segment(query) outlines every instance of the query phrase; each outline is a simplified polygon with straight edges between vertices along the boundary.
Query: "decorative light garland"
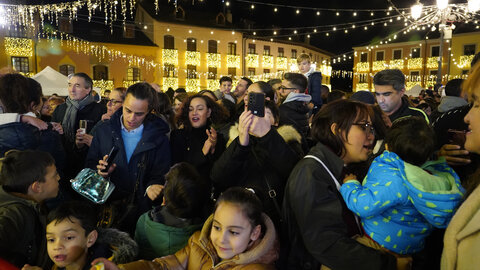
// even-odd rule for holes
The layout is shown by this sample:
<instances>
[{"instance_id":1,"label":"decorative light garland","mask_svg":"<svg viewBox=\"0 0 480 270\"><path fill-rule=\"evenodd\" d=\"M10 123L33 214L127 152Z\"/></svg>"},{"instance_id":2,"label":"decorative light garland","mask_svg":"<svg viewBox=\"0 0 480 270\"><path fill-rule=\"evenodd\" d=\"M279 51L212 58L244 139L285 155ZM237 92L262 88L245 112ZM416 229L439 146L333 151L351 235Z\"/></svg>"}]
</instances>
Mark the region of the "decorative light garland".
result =
<instances>
[{"instance_id":1,"label":"decorative light garland","mask_svg":"<svg viewBox=\"0 0 480 270\"><path fill-rule=\"evenodd\" d=\"M99 88L103 91L109 89L109 90L113 90L114 89L114 85L113 80L93 80L93 87L95 87Z\"/></svg>"},{"instance_id":2,"label":"decorative light garland","mask_svg":"<svg viewBox=\"0 0 480 270\"><path fill-rule=\"evenodd\" d=\"M71 21L77 19L78 11L84 7L86 7L88 11L88 20L91 21L93 14L97 11L105 12L105 24L109 24L112 31L113 31L113 21L119 19L118 7L120 7L123 23L125 24L127 17L133 18L136 0L80 0L77 1L53 4L31 5L0 4L1 13L5 16L4 21L12 25L30 26L36 19L37 14L39 16L43 27L43 25L46 19L50 21L55 22L58 26L58 18L61 16L67 15ZM158 1L155 1L155 7L158 11Z\"/></svg>"},{"instance_id":3,"label":"decorative light garland","mask_svg":"<svg viewBox=\"0 0 480 270\"><path fill-rule=\"evenodd\" d=\"M368 62L358 62L356 65L356 71L359 72L368 72L370 69L370 63Z\"/></svg>"},{"instance_id":4,"label":"decorative light garland","mask_svg":"<svg viewBox=\"0 0 480 270\"><path fill-rule=\"evenodd\" d=\"M192 92L198 92L200 89L200 80L198 79L188 79L187 77L186 82L186 87L185 87L187 91Z\"/></svg>"},{"instance_id":5,"label":"decorative light garland","mask_svg":"<svg viewBox=\"0 0 480 270\"><path fill-rule=\"evenodd\" d=\"M383 61L375 61L373 62L373 66L372 70L374 71L378 71L386 69L387 67L386 61L382 60Z\"/></svg>"},{"instance_id":6,"label":"decorative light garland","mask_svg":"<svg viewBox=\"0 0 480 270\"><path fill-rule=\"evenodd\" d=\"M196 51L186 51L185 54L185 63L186 65L190 65L199 66L200 64L200 52Z\"/></svg>"},{"instance_id":7,"label":"decorative light garland","mask_svg":"<svg viewBox=\"0 0 480 270\"><path fill-rule=\"evenodd\" d=\"M123 83L123 87L127 88L134 84L139 83L144 81L134 81L124 80Z\"/></svg>"},{"instance_id":8,"label":"decorative light garland","mask_svg":"<svg viewBox=\"0 0 480 270\"><path fill-rule=\"evenodd\" d=\"M164 65L167 64L176 65L174 66L178 65L178 50L172 49L162 49L162 61Z\"/></svg>"},{"instance_id":9,"label":"decorative light garland","mask_svg":"<svg viewBox=\"0 0 480 270\"><path fill-rule=\"evenodd\" d=\"M370 90L369 88L369 84L367 83L357 83L356 86L356 91L363 90Z\"/></svg>"},{"instance_id":10,"label":"decorative light garland","mask_svg":"<svg viewBox=\"0 0 480 270\"><path fill-rule=\"evenodd\" d=\"M428 57L427 60L427 68L431 69L434 68L438 68L438 57Z\"/></svg>"},{"instance_id":11,"label":"decorative light garland","mask_svg":"<svg viewBox=\"0 0 480 270\"><path fill-rule=\"evenodd\" d=\"M404 67L404 59L398 59L394 60L390 60L389 64L389 68L392 69L403 69Z\"/></svg>"},{"instance_id":12,"label":"decorative light garland","mask_svg":"<svg viewBox=\"0 0 480 270\"><path fill-rule=\"evenodd\" d=\"M421 69L423 66L423 58L410 58L412 59L408 59L407 64L407 68L410 69Z\"/></svg>"},{"instance_id":13,"label":"decorative light garland","mask_svg":"<svg viewBox=\"0 0 480 270\"><path fill-rule=\"evenodd\" d=\"M277 57L276 59L276 63L277 69L287 69L288 63L288 58L286 57Z\"/></svg>"},{"instance_id":14,"label":"decorative light garland","mask_svg":"<svg viewBox=\"0 0 480 270\"><path fill-rule=\"evenodd\" d=\"M5 53L11 56L16 56L29 57L33 56L33 41L32 39L22 38L15 38L5 37Z\"/></svg>"},{"instance_id":15,"label":"decorative light garland","mask_svg":"<svg viewBox=\"0 0 480 270\"><path fill-rule=\"evenodd\" d=\"M214 91L219 88L219 81L214 79L207 79L207 89Z\"/></svg>"},{"instance_id":16,"label":"decorative light garland","mask_svg":"<svg viewBox=\"0 0 480 270\"><path fill-rule=\"evenodd\" d=\"M240 56L236 55L227 55L227 67L230 68L239 68L240 66Z\"/></svg>"},{"instance_id":17,"label":"decorative light garland","mask_svg":"<svg viewBox=\"0 0 480 270\"><path fill-rule=\"evenodd\" d=\"M178 78L176 77L163 77L163 88L164 90L170 88L174 89L174 90L178 88Z\"/></svg>"},{"instance_id":18,"label":"decorative light garland","mask_svg":"<svg viewBox=\"0 0 480 270\"><path fill-rule=\"evenodd\" d=\"M274 66L274 57L272 56L267 55L263 55L262 58L262 64L263 68L273 68Z\"/></svg>"},{"instance_id":19,"label":"decorative light garland","mask_svg":"<svg viewBox=\"0 0 480 270\"><path fill-rule=\"evenodd\" d=\"M221 55L218 53L208 53L206 54L207 62L207 66L209 67L213 67L220 68L221 64Z\"/></svg>"},{"instance_id":20,"label":"decorative light garland","mask_svg":"<svg viewBox=\"0 0 480 270\"><path fill-rule=\"evenodd\" d=\"M258 68L259 64L259 55L255 54L247 54L246 59L246 63L247 67L249 67Z\"/></svg>"},{"instance_id":21,"label":"decorative light garland","mask_svg":"<svg viewBox=\"0 0 480 270\"><path fill-rule=\"evenodd\" d=\"M459 64L458 62L457 67L462 68L460 69L467 68L467 69L471 68L471 62L473 59L475 55L461 55L460 57Z\"/></svg>"}]
</instances>

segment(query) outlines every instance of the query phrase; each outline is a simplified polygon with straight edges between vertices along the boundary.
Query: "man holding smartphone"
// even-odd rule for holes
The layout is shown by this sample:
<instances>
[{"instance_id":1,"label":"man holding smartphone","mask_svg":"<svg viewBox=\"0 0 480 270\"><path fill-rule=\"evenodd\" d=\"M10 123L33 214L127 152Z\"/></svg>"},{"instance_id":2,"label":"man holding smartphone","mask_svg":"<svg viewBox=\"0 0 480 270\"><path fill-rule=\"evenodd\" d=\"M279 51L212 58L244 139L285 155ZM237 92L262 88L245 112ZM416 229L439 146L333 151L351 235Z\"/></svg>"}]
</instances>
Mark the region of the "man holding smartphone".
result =
<instances>
[{"instance_id":1,"label":"man holding smartphone","mask_svg":"<svg viewBox=\"0 0 480 270\"><path fill-rule=\"evenodd\" d=\"M133 233L137 219L143 213L151 209L152 201L158 198L164 183L164 175L169 171L171 160L170 146L166 134L170 131L167 123L151 113L153 109L156 92L148 83L137 83L128 88L122 109L114 113L109 120L101 123L97 128L86 161L86 167L94 169L105 178L109 177L116 187L106 204L112 206L113 212L113 225L122 230Z\"/></svg>"}]
</instances>

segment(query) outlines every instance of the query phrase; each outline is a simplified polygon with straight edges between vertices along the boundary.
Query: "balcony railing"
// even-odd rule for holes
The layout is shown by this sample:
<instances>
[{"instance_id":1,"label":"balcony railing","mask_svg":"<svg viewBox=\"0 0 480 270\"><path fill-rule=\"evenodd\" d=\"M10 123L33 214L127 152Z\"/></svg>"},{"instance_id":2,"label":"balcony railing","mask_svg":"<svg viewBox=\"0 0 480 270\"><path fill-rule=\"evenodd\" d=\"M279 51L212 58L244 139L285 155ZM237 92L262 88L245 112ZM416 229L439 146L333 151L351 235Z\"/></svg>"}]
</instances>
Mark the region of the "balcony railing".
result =
<instances>
[{"instance_id":1,"label":"balcony railing","mask_svg":"<svg viewBox=\"0 0 480 270\"><path fill-rule=\"evenodd\" d=\"M198 79L186 79L186 90L189 92L198 92L200 89L200 80Z\"/></svg>"},{"instance_id":2,"label":"balcony railing","mask_svg":"<svg viewBox=\"0 0 480 270\"><path fill-rule=\"evenodd\" d=\"M404 60L402 59L398 59L394 60L390 60L389 67L391 69L403 69L404 67Z\"/></svg>"},{"instance_id":3,"label":"balcony railing","mask_svg":"<svg viewBox=\"0 0 480 270\"><path fill-rule=\"evenodd\" d=\"M464 69L464 68L469 69L471 68L471 62L473 59L475 55L461 55L459 61L459 63L457 65L459 68Z\"/></svg>"},{"instance_id":4,"label":"balcony railing","mask_svg":"<svg viewBox=\"0 0 480 270\"><path fill-rule=\"evenodd\" d=\"M220 68L221 64L221 55L218 53L208 53L206 54L207 58L207 66L209 67L213 67Z\"/></svg>"},{"instance_id":5,"label":"balcony railing","mask_svg":"<svg viewBox=\"0 0 480 270\"><path fill-rule=\"evenodd\" d=\"M434 68L438 68L438 57L430 57L428 58L427 59L427 68L431 69Z\"/></svg>"},{"instance_id":6,"label":"balcony railing","mask_svg":"<svg viewBox=\"0 0 480 270\"><path fill-rule=\"evenodd\" d=\"M103 91L108 89L109 90L113 90L114 86L114 84L113 80L93 80L93 87L95 87L99 88Z\"/></svg>"},{"instance_id":7,"label":"balcony railing","mask_svg":"<svg viewBox=\"0 0 480 270\"><path fill-rule=\"evenodd\" d=\"M126 80L124 80L123 83L123 87L127 88L136 83L142 82L142 81Z\"/></svg>"},{"instance_id":8,"label":"balcony railing","mask_svg":"<svg viewBox=\"0 0 480 270\"><path fill-rule=\"evenodd\" d=\"M162 49L162 61L164 65L167 64L176 65L177 67L178 63L178 50L172 49Z\"/></svg>"},{"instance_id":9,"label":"balcony railing","mask_svg":"<svg viewBox=\"0 0 480 270\"><path fill-rule=\"evenodd\" d=\"M414 69L418 70L422 68L423 66L423 58L410 58L412 59L408 59L407 65L408 69Z\"/></svg>"},{"instance_id":10,"label":"balcony railing","mask_svg":"<svg viewBox=\"0 0 480 270\"><path fill-rule=\"evenodd\" d=\"M381 61L374 61L373 64L373 71L378 71L383 70L389 67L387 66L386 61L383 60Z\"/></svg>"},{"instance_id":11,"label":"balcony railing","mask_svg":"<svg viewBox=\"0 0 480 270\"><path fill-rule=\"evenodd\" d=\"M173 89L177 89L178 87L178 78L174 77L163 77L163 89L165 90L169 88L170 86Z\"/></svg>"},{"instance_id":12,"label":"balcony railing","mask_svg":"<svg viewBox=\"0 0 480 270\"><path fill-rule=\"evenodd\" d=\"M360 73L369 72L370 68L369 62L358 62L356 66L356 71Z\"/></svg>"},{"instance_id":13,"label":"balcony railing","mask_svg":"<svg viewBox=\"0 0 480 270\"><path fill-rule=\"evenodd\" d=\"M273 68L274 66L274 57L269 55L263 55L262 58L262 67L265 68Z\"/></svg>"},{"instance_id":14,"label":"balcony railing","mask_svg":"<svg viewBox=\"0 0 480 270\"><path fill-rule=\"evenodd\" d=\"M240 68L240 56L236 55L227 55L227 67L230 68Z\"/></svg>"},{"instance_id":15,"label":"balcony railing","mask_svg":"<svg viewBox=\"0 0 480 270\"><path fill-rule=\"evenodd\" d=\"M14 56L29 57L33 56L33 41L32 39L22 38L15 38L5 37L5 51L7 55Z\"/></svg>"},{"instance_id":16,"label":"balcony railing","mask_svg":"<svg viewBox=\"0 0 480 270\"><path fill-rule=\"evenodd\" d=\"M369 86L368 83L357 83L356 86L356 91L363 90L369 90Z\"/></svg>"},{"instance_id":17,"label":"balcony railing","mask_svg":"<svg viewBox=\"0 0 480 270\"><path fill-rule=\"evenodd\" d=\"M190 65L199 66L200 64L200 52L196 51L186 51L185 58L185 63L186 65Z\"/></svg>"},{"instance_id":18,"label":"balcony railing","mask_svg":"<svg viewBox=\"0 0 480 270\"><path fill-rule=\"evenodd\" d=\"M276 65L277 69L282 69L284 70L288 68L288 59L285 57L277 57L276 60Z\"/></svg>"},{"instance_id":19,"label":"balcony railing","mask_svg":"<svg viewBox=\"0 0 480 270\"><path fill-rule=\"evenodd\" d=\"M247 67L251 67L258 68L259 64L259 55L255 54L247 54L246 59L245 58Z\"/></svg>"}]
</instances>

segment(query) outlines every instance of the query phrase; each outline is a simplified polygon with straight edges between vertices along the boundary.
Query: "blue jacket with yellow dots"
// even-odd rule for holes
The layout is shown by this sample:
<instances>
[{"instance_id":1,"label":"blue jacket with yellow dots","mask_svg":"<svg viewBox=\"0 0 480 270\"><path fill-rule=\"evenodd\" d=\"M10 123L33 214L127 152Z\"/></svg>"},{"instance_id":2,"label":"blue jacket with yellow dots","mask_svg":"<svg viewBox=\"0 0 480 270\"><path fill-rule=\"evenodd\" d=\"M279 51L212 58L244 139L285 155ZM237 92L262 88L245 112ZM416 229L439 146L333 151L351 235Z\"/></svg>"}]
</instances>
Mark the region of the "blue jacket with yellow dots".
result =
<instances>
[{"instance_id":1,"label":"blue jacket with yellow dots","mask_svg":"<svg viewBox=\"0 0 480 270\"><path fill-rule=\"evenodd\" d=\"M343 184L340 191L349 209L361 217L363 227L366 233L375 241L387 249L399 254L409 254L421 251L424 247L424 241L434 227L445 228L462 200L464 191L460 184L459 178L455 172L446 164L445 160L430 161L419 167L405 162L393 152L386 151L374 160L362 185L356 180L350 180Z\"/></svg>"}]
</instances>

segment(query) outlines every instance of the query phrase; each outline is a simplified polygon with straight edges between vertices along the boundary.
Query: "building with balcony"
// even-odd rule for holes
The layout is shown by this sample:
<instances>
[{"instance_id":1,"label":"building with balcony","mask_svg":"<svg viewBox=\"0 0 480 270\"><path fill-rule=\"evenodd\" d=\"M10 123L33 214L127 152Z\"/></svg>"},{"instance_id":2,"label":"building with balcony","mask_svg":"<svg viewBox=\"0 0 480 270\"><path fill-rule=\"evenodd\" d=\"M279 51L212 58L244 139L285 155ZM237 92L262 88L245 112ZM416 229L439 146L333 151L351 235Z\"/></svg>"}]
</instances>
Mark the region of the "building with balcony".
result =
<instances>
[{"instance_id":1,"label":"building with balcony","mask_svg":"<svg viewBox=\"0 0 480 270\"><path fill-rule=\"evenodd\" d=\"M384 69L399 68L406 76L406 87L409 89L418 84L424 88L433 87L437 81L438 59L440 51L440 39L429 39L421 41L398 42L365 47L354 47L354 77L353 79L354 91L363 90L373 90L373 77L375 73ZM480 36L477 31L473 33L465 33L452 35L452 39L444 41L444 48L442 56L442 83L445 84L449 80L455 78L465 78L468 72L473 55L477 52L480 44Z\"/></svg>"},{"instance_id":2,"label":"building with balcony","mask_svg":"<svg viewBox=\"0 0 480 270\"><path fill-rule=\"evenodd\" d=\"M95 86L105 89L122 86L128 86L139 81L156 82L162 89L183 87L190 91L197 91L201 89L209 89L214 90L218 88L218 81L221 76L231 76L235 81L244 76L257 80L267 80L273 78L280 78L284 72L296 71L296 56L304 52L310 54L317 68L324 76L323 84L330 84L331 69L330 60L332 54L307 44L282 41L273 42L268 40L252 39L237 31L231 31L231 13L187 11L179 5L177 9L160 9L157 15L154 7L142 2L136 9L135 20L125 25L114 25L113 31L101 22L74 21L59 19L58 29L74 38L78 38L83 41L70 41L58 39L38 39L35 33L20 33L16 31L0 30L0 57L0 67L8 66L28 75L37 73L48 65L66 75L76 72L85 72L93 78Z\"/></svg>"}]
</instances>

